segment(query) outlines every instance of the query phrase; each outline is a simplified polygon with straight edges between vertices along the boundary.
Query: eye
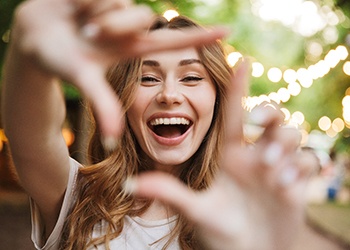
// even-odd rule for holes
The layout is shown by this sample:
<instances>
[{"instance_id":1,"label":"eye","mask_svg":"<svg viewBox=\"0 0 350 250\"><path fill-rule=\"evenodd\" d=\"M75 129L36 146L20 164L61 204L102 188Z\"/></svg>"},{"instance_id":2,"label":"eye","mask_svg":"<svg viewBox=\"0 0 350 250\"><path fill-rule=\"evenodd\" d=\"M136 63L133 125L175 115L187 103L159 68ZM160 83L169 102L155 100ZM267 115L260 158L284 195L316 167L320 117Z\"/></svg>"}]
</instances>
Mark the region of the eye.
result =
<instances>
[{"instance_id":1,"label":"eye","mask_svg":"<svg viewBox=\"0 0 350 250\"><path fill-rule=\"evenodd\" d=\"M153 76L142 76L141 79L141 83L142 85L151 86L158 84L160 81L161 80Z\"/></svg>"},{"instance_id":2,"label":"eye","mask_svg":"<svg viewBox=\"0 0 350 250\"><path fill-rule=\"evenodd\" d=\"M141 78L141 82L158 82L160 81L156 78L151 76L142 76Z\"/></svg>"},{"instance_id":3,"label":"eye","mask_svg":"<svg viewBox=\"0 0 350 250\"><path fill-rule=\"evenodd\" d=\"M198 82L204 79L203 77L195 76L189 76L185 77L180 81L185 82Z\"/></svg>"}]
</instances>

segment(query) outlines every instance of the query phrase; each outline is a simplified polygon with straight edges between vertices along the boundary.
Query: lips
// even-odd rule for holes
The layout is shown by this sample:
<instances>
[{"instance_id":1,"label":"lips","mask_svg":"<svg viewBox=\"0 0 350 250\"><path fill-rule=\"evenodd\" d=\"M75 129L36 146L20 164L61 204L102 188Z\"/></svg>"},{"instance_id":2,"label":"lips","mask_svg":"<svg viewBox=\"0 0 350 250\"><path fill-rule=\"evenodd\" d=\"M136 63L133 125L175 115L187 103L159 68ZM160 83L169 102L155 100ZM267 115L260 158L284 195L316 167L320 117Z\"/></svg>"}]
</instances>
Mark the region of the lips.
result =
<instances>
[{"instance_id":1,"label":"lips","mask_svg":"<svg viewBox=\"0 0 350 250\"><path fill-rule=\"evenodd\" d=\"M153 133L159 137L169 139L175 139L180 137L186 133L192 125L193 123L188 118L182 117L158 117L153 119L152 119L148 122L148 126L153 132Z\"/></svg>"}]
</instances>

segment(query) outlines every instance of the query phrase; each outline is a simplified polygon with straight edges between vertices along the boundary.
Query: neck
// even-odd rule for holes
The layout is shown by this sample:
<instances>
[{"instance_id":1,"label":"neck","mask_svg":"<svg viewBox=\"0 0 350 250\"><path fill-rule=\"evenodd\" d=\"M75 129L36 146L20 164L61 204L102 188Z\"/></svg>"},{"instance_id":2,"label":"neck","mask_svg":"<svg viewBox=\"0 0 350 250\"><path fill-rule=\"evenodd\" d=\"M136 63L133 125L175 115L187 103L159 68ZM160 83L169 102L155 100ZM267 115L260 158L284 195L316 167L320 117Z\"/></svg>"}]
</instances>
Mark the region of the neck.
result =
<instances>
[{"instance_id":1,"label":"neck","mask_svg":"<svg viewBox=\"0 0 350 250\"><path fill-rule=\"evenodd\" d=\"M173 210L161 202L156 200L154 200L144 213L142 213L139 217L143 219L152 221L165 219L173 216L175 213Z\"/></svg>"}]
</instances>

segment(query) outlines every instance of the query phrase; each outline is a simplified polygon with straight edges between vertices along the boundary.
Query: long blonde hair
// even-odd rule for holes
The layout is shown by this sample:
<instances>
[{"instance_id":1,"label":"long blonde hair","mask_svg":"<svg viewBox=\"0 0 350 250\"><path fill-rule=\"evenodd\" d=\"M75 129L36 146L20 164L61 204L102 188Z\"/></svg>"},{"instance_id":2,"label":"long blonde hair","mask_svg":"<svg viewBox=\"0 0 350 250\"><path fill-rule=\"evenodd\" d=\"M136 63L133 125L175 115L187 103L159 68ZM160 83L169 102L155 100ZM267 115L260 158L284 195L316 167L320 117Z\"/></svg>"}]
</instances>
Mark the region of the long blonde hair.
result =
<instances>
[{"instance_id":1,"label":"long blonde hair","mask_svg":"<svg viewBox=\"0 0 350 250\"><path fill-rule=\"evenodd\" d=\"M127 178L143 171L149 171L151 167L143 163L140 158L140 148L126 119L125 124L125 130L120 139L116 150L111 153L105 151L100 140L99 126L95 124L89 147L89 155L92 165L84 167L79 169L77 184L77 200L65 223L59 249L85 249L89 246L104 243L106 248L109 249L108 244L110 240L118 236L122 232L125 215L133 216L140 215L148 208L152 201L146 200L140 200L123 192L122 185ZM224 120L227 88L230 83L232 72L225 59L225 54L220 42L220 40L212 44L198 48L199 57L216 87L216 102L212 123L200 147L191 159L191 166L184 169L180 175L180 179L193 190L201 190L206 188L210 185L217 170L220 159L220 153L224 135ZM141 58L122 60L110 69L107 76L112 86L120 98L126 113L134 99L134 93L139 84L141 71ZM170 235L170 239L164 248L177 237L182 249L197 249L198 245L193 227L183 216L179 215L177 223ZM168 21L163 18L158 18L149 30L166 29L183 29L189 27L204 29L186 17L181 16ZM97 239L91 239L93 227L102 220L107 221L108 227L105 236Z\"/></svg>"}]
</instances>

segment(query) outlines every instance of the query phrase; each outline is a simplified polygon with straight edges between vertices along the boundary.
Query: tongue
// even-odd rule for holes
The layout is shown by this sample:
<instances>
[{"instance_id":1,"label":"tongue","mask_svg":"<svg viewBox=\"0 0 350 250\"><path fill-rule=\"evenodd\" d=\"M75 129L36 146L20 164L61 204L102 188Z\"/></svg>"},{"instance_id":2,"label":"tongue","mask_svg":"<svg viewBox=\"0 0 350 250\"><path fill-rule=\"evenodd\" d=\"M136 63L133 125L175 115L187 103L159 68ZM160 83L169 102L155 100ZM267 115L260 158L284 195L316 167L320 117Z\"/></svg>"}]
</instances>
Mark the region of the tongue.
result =
<instances>
[{"instance_id":1,"label":"tongue","mask_svg":"<svg viewBox=\"0 0 350 250\"><path fill-rule=\"evenodd\" d=\"M176 126L170 126L172 125L165 126L167 125L163 126L162 125L160 126L156 126L154 130L154 132L158 135L162 137L169 138L173 138L181 136L182 133L181 132L180 128Z\"/></svg>"}]
</instances>

